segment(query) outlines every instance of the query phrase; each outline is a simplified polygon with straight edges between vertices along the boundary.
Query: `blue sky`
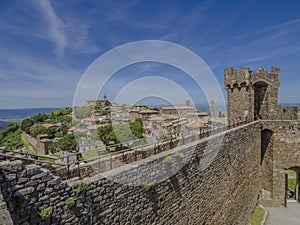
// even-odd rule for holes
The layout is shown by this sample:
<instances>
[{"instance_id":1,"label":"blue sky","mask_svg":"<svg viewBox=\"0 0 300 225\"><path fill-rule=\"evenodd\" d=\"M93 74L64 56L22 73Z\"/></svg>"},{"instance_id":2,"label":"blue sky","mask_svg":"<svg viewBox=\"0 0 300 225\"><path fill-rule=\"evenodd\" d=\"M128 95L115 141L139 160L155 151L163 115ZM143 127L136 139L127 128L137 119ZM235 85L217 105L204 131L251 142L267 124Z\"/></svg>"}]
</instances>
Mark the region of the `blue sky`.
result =
<instances>
[{"instance_id":1,"label":"blue sky","mask_svg":"<svg viewBox=\"0 0 300 225\"><path fill-rule=\"evenodd\" d=\"M223 88L223 70L231 64L235 68L247 66L253 69L264 67L269 70L272 65L281 66L281 85L279 95L279 102L300 103L299 85L300 57L300 17L299 13L300 5L299 1L225 1L218 0L206 1L132 1L66 0L62 1L32 0L17 1L3 0L0 3L0 108L47 107L68 106L72 105L75 90L82 75L89 65L102 54L122 44L142 40L160 40L174 42L191 50L201 57L211 69ZM122 86L140 76L163 74L167 77L175 76L183 73L164 65L159 66L154 63L147 63L122 70L112 80L116 85L111 84L104 90L109 97L113 98ZM192 82L187 77L173 80L188 89L193 89Z\"/></svg>"}]
</instances>

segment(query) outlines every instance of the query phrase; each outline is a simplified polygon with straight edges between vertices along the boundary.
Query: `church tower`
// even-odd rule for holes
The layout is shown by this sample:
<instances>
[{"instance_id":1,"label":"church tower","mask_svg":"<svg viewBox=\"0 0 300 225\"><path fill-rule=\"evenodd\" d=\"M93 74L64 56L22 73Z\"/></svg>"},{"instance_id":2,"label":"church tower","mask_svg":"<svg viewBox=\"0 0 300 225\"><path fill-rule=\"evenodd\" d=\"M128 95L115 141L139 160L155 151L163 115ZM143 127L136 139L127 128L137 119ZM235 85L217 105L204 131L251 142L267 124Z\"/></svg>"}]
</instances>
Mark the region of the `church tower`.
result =
<instances>
[{"instance_id":1,"label":"church tower","mask_svg":"<svg viewBox=\"0 0 300 225\"><path fill-rule=\"evenodd\" d=\"M213 100L213 98L210 102L210 112L211 118L214 118L215 116L215 104Z\"/></svg>"}]
</instances>

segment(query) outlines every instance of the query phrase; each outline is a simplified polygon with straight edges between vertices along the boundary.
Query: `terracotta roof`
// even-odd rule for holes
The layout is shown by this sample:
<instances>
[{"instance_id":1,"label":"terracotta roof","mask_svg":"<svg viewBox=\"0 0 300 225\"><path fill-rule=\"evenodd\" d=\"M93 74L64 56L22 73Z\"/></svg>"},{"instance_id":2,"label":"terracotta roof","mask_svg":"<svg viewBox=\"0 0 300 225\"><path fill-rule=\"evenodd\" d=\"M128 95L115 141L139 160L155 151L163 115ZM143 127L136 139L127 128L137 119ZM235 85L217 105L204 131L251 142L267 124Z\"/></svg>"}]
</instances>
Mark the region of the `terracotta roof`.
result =
<instances>
[{"instance_id":1,"label":"terracotta roof","mask_svg":"<svg viewBox=\"0 0 300 225\"><path fill-rule=\"evenodd\" d=\"M46 128L56 128L61 126L63 124L59 123L55 124L50 124L46 123L41 125Z\"/></svg>"},{"instance_id":2,"label":"terracotta roof","mask_svg":"<svg viewBox=\"0 0 300 225\"><path fill-rule=\"evenodd\" d=\"M83 128L79 128L74 131L80 133L84 133L88 132L88 129Z\"/></svg>"},{"instance_id":3,"label":"terracotta roof","mask_svg":"<svg viewBox=\"0 0 300 225\"><path fill-rule=\"evenodd\" d=\"M99 120L99 119L94 117L92 118L93 117L90 117L82 119L86 122L98 122Z\"/></svg>"},{"instance_id":4,"label":"terracotta roof","mask_svg":"<svg viewBox=\"0 0 300 225\"><path fill-rule=\"evenodd\" d=\"M78 128L76 127L72 127L68 129L69 132L73 132Z\"/></svg>"}]
</instances>

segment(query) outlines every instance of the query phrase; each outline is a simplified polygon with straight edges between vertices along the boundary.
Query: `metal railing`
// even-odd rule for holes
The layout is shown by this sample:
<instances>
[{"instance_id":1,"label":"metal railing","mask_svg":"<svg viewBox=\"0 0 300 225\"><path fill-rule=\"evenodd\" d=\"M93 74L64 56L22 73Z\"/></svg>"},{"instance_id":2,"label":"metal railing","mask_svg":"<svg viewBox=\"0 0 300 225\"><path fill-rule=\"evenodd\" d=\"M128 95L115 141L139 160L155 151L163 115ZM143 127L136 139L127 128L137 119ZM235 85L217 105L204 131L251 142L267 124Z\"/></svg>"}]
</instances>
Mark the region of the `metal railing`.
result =
<instances>
[{"instance_id":1,"label":"metal railing","mask_svg":"<svg viewBox=\"0 0 300 225\"><path fill-rule=\"evenodd\" d=\"M218 133L252 122L252 120L244 120L242 121L235 121L226 125L208 128L198 128L198 131L194 130L180 135L172 134L168 134L169 139L160 143L142 145L135 147L128 147L128 142L115 145L110 145L103 148L82 152L76 152L60 157L55 157L51 156L25 153L25 152L6 149L4 148L0 148L0 158L15 160L22 160L26 164L35 163L50 170L54 175L58 175L63 179L68 179L74 177L78 177L82 178L87 176L91 176L97 173L108 171L125 164L131 163L168 150L173 149L176 147L183 146L194 141L205 138ZM96 152L98 156L86 159L81 159L83 153ZM120 146L126 146L125 149L113 152L110 152L109 149L113 149L120 148Z\"/></svg>"}]
</instances>

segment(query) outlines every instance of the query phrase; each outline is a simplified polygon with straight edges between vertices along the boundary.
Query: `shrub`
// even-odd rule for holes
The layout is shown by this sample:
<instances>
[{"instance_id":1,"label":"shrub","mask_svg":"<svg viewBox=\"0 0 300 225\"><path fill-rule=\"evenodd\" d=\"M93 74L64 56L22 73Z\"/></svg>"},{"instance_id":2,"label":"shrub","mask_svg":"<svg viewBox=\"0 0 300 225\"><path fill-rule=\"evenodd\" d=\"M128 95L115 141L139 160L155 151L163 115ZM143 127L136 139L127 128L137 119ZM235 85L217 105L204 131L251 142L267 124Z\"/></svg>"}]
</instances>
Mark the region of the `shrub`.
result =
<instances>
[{"instance_id":1,"label":"shrub","mask_svg":"<svg viewBox=\"0 0 300 225\"><path fill-rule=\"evenodd\" d=\"M73 198L69 197L71 198L67 198L65 201L65 205L70 207L74 205L74 201Z\"/></svg>"},{"instance_id":2,"label":"shrub","mask_svg":"<svg viewBox=\"0 0 300 225\"><path fill-rule=\"evenodd\" d=\"M84 211L81 212L82 215L86 215L88 212L84 210Z\"/></svg>"},{"instance_id":3,"label":"shrub","mask_svg":"<svg viewBox=\"0 0 300 225\"><path fill-rule=\"evenodd\" d=\"M44 220L49 217L52 213L53 208L51 207L47 207L49 208L44 208L39 214L42 219L43 220Z\"/></svg>"},{"instance_id":4,"label":"shrub","mask_svg":"<svg viewBox=\"0 0 300 225\"><path fill-rule=\"evenodd\" d=\"M138 220L139 214L137 211L134 215L133 213L132 220L134 221Z\"/></svg>"},{"instance_id":5,"label":"shrub","mask_svg":"<svg viewBox=\"0 0 300 225\"><path fill-rule=\"evenodd\" d=\"M177 158L184 158L184 154L179 152L177 152L177 154L176 152L174 156Z\"/></svg>"},{"instance_id":6,"label":"shrub","mask_svg":"<svg viewBox=\"0 0 300 225\"><path fill-rule=\"evenodd\" d=\"M76 195L80 195L82 193L86 191L88 185L82 182L81 182L76 189L73 189L73 191Z\"/></svg>"},{"instance_id":7,"label":"shrub","mask_svg":"<svg viewBox=\"0 0 300 225\"><path fill-rule=\"evenodd\" d=\"M164 157L162 161L164 162L162 163L171 163L172 161L172 157L169 155L168 155Z\"/></svg>"},{"instance_id":8,"label":"shrub","mask_svg":"<svg viewBox=\"0 0 300 225\"><path fill-rule=\"evenodd\" d=\"M144 185L144 191L146 191L146 192L151 190L154 186L154 183L148 183Z\"/></svg>"}]
</instances>

